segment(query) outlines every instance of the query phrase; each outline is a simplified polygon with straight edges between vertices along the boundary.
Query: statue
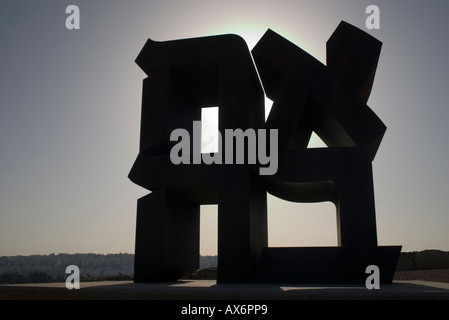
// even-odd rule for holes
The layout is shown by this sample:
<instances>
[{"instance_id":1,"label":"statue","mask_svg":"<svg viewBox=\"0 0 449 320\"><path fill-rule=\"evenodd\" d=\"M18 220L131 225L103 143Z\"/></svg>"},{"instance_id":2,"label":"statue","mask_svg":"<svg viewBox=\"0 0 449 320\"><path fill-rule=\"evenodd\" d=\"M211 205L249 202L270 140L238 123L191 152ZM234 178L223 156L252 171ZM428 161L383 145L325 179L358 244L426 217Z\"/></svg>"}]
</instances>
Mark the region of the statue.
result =
<instances>
[{"instance_id":1,"label":"statue","mask_svg":"<svg viewBox=\"0 0 449 320\"><path fill-rule=\"evenodd\" d=\"M372 164L386 129L383 123L367 105L381 49L381 43L370 35L342 21L327 43L327 65L322 64L300 48L269 29L250 53L244 40L234 34L161 42L148 41L135 61L149 77L144 80L143 87L140 151L129 175L131 181L153 192L138 200L135 257L135 282L174 281L199 268L199 212L201 204L218 204L218 283L266 282L315 283L365 283L367 265L378 265L381 283L391 283L401 246L378 246L375 216ZM337 210L338 247L269 248L267 234L267 192L285 200L297 202L333 201ZM170 157L175 143L171 132L181 129L195 138L195 121L201 121L201 109L210 106L219 106L219 130L243 133L238 141L235 135L223 135L220 142L232 148L222 148L214 156L219 162L203 161L197 143L187 144L182 156L193 160L174 164ZM261 149L276 153L276 170L261 174L266 161L250 161L251 153ZM312 132L319 135L329 148L306 149ZM264 111L264 92L274 103L266 122ZM250 140L251 133L264 133L264 138L256 134L257 144ZM249 153L238 156L238 148L243 146Z\"/></svg>"}]
</instances>

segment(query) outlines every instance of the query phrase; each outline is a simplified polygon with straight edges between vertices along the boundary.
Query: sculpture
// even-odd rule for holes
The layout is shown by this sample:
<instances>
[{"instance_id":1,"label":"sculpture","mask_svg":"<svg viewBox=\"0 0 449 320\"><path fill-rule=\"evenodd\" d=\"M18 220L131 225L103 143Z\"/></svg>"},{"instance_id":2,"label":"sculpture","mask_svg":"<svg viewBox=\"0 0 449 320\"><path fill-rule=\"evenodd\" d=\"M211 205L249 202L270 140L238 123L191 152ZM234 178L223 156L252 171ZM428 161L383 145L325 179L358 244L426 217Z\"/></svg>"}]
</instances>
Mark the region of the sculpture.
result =
<instances>
[{"instance_id":1,"label":"sculpture","mask_svg":"<svg viewBox=\"0 0 449 320\"><path fill-rule=\"evenodd\" d=\"M238 36L228 35L160 42L148 40L135 62L149 75L144 81L142 107L140 151L129 176L132 181L153 192L138 200L134 282L175 280L199 268L199 210L201 204L218 204L218 282L365 283L365 267L372 264L380 266L382 283L391 283L401 246L378 247L377 242L371 162L374 158L386 128L380 120L366 104L372 87L381 47L381 43L369 35L342 21L327 43L327 67L296 46L269 29L250 53L245 42ZM259 176L260 164L245 163L228 165L204 164L172 164L169 155L174 143L170 139L171 131L181 128L192 134L192 122L200 120L201 107L219 106L219 130L232 129L274 130L277 135L279 167L274 175ZM333 201L337 208L339 247L268 248L266 191L282 199L298 202ZM325 149L306 149L312 131L316 132L329 147ZM264 91L274 102L268 120L264 121ZM191 147L190 157L195 157L200 151Z\"/></svg>"}]
</instances>

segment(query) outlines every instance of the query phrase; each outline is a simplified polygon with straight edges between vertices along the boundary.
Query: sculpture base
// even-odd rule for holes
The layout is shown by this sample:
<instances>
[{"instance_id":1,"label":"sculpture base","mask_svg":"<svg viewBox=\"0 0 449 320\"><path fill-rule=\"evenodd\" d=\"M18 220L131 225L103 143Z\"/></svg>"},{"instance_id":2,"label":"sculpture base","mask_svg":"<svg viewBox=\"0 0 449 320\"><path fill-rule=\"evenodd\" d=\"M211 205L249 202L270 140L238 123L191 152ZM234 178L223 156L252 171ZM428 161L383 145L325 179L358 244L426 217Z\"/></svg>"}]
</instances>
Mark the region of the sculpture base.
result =
<instances>
[{"instance_id":1,"label":"sculpture base","mask_svg":"<svg viewBox=\"0 0 449 320\"><path fill-rule=\"evenodd\" d=\"M387 284L391 284L402 246L380 246L358 252L358 250L340 247L303 247L281 248L266 248L263 252L258 277L258 282L279 283L294 283L325 284L336 283L343 284L347 283L360 284L364 284L369 274L365 273L366 267L370 265L375 265L379 267L380 273L380 283Z\"/></svg>"}]
</instances>

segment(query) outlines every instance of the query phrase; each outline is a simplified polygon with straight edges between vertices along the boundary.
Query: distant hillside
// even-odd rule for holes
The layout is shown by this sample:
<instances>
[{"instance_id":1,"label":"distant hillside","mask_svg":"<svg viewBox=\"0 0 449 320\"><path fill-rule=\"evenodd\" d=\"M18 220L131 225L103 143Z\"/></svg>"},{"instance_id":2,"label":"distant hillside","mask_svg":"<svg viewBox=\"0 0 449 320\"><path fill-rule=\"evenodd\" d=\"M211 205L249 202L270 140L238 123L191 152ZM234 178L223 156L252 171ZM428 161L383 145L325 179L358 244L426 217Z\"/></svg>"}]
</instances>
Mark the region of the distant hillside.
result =
<instances>
[{"instance_id":1,"label":"distant hillside","mask_svg":"<svg viewBox=\"0 0 449 320\"><path fill-rule=\"evenodd\" d=\"M66 267L70 265L77 265L80 269L80 275L83 277L92 277L116 275L121 274L132 275L134 266L134 254L109 254L105 255L97 254L51 254L48 255L14 256L4 257L0 257L0 275L3 274L13 273L26 276L30 274L43 273L56 280L66 279L67 275L65 272Z\"/></svg>"},{"instance_id":2,"label":"distant hillside","mask_svg":"<svg viewBox=\"0 0 449 320\"><path fill-rule=\"evenodd\" d=\"M68 275L65 272L66 267L70 265L77 265L80 269L81 277L85 279L96 280L106 277L126 277L131 278L134 271L134 254L108 254L104 255L100 254L63 254L0 257L0 283L64 281ZM437 269L449 269L449 252L437 250L426 250L418 252L405 252L401 253L396 270L401 271L426 270ZM200 256L200 269L217 268L217 256Z\"/></svg>"},{"instance_id":3,"label":"distant hillside","mask_svg":"<svg viewBox=\"0 0 449 320\"><path fill-rule=\"evenodd\" d=\"M396 270L397 271L425 270L436 269L449 269L449 252L442 251L438 250L425 250L418 252L405 252L401 253Z\"/></svg>"},{"instance_id":4,"label":"distant hillside","mask_svg":"<svg viewBox=\"0 0 449 320\"><path fill-rule=\"evenodd\" d=\"M200 256L200 270L203 269L211 268L219 266L218 265L217 260L217 256Z\"/></svg>"},{"instance_id":5,"label":"distant hillside","mask_svg":"<svg viewBox=\"0 0 449 320\"><path fill-rule=\"evenodd\" d=\"M97 280L106 278L113 279L111 278L123 279L132 278L134 271L134 254L108 254L104 255L100 254L66 254L61 254L40 255L22 256L8 256L0 257L0 283L17 283L40 282L65 281L68 275L65 272L67 266L72 265L77 265L80 269L80 275L82 279ZM217 256L200 256L200 269L204 269L217 266Z\"/></svg>"}]
</instances>

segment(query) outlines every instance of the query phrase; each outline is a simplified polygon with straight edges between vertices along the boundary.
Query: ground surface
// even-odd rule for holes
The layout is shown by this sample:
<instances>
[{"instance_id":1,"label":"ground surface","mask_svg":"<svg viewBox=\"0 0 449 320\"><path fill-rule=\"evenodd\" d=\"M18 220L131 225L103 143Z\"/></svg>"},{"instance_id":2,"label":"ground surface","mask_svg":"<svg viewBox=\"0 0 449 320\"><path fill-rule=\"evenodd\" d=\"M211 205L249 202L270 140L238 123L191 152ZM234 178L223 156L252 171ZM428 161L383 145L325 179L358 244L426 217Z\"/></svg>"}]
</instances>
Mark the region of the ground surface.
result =
<instances>
[{"instance_id":1,"label":"ground surface","mask_svg":"<svg viewBox=\"0 0 449 320\"><path fill-rule=\"evenodd\" d=\"M64 283L5 285L0 286L0 299L136 299L169 300L276 300L359 299L449 299L449 283L421 281L397 281L390 285L381 285L380 290L368 290L364 285L290 285L268 284L218 284L213 280L188 280L172 283L135 284L130 281L117 281L87 282L81 283L81 290L67 290Z\"/></svg>"},{"instance_id":2,"label":"ground surface","mask_svg":"<svg viewBox=\"0 0 449 320\"><path fill-rule=\"evenodd\" d=\"M0 285L0 299L112 299L141 299L164 300L264 300L347 299L449 299L449 269L439 269L435 270L399 271L395 273L393 285L381 285L380 290L369 290L363 285L313 285L271 284L217 284L215 280L187 280L171 283L161 283L135 284L131 281L111 281L81 282L81 290L67 290L64 283L51 283Z\"/></svg>"}]
</instances>

